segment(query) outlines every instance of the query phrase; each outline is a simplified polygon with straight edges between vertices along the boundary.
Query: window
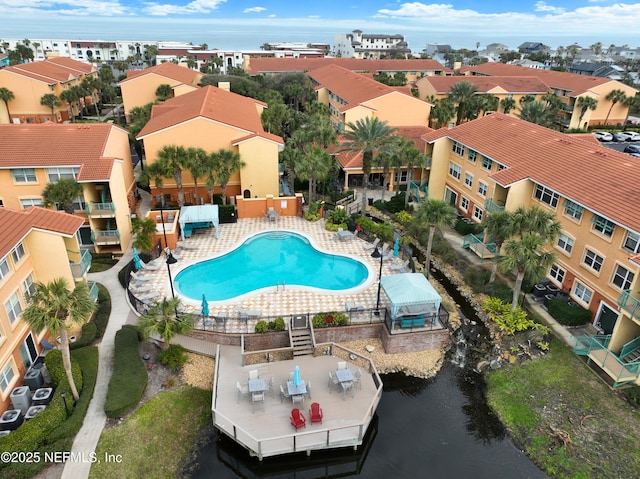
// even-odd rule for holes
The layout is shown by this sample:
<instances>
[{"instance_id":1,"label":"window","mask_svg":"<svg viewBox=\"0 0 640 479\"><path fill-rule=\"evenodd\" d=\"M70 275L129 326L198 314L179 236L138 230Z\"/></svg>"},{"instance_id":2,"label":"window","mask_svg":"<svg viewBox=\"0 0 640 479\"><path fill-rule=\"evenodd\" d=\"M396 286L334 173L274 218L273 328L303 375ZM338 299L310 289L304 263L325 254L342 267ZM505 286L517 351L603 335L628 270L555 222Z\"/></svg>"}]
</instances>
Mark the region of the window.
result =
<instances>
[{"instance_id":1,"label":"window","mask_svg":"<svg viewBox=\"0 0 640 479\"><path fill-rule=\"evenodd\" d=\"M604 260L601 256L596 253L592 251L587 249L585 254L584 261L583 259L584 264L596 271L600 272Z\"/></svg>"},{"instance_id":2,"label":"window","mask_svg":"<svg viewBox=\"0 0 640 479\"><path fill-rule=\"evenodd\" d=\"M397 183L406 183L408 180L408 170L403 170L399 171L396 171L394 175L394 182Z\"/></svg>"},{"instance_id":3,"label":"window","mask_svg":"<svg viewBox=\"0 0 640 479\"><path fill-rule=\"evenodd\" d=\"M449 175L459 180L461 177L461 167L458 165L452 162L450 162L449 167Z\"/></svg>"},{"instance_id":4,"label":"window","mask_svg":"<svg viewBox=\"0 0 640 479\"><path fill-rule=\"evenodd\" d=\"M612 283L618 287L622 290L630 289L632 283L634 278L634 274L625 268L621 265L617 265L613 276Z\"/></svg>"},{"instance_id":5,"label":"window","mask_svg":"<svg viewBox=\"0 0 640 479\"><path fill-rule=\"evenodd\" d=\"M34 183L38 180L36 180L35 170L32 168L19 168L15 169L11 169L11 174L13 178L16 183Z\"/></svg>"},{"instance_id":6,"label":"window","mask_svg":"<svg viewBox=\"0 0 640 479\"><path fill-rule=\"evenodd\" d=\"M4 207L3 199L2 201L0 198L0 208Z\"/></svg>"},{"instance_id":7,"label":"window","mask_svg":"<svg viewBox=\"0 0 640 479\"><path fill-rule=\"evenodd\" d=\"M5 309L9 318L10 322L11 323L15 322L16 319L18 319L23 310L19 297L16 291L8 300L5 304Z\"/></svg>"},{"instance_id":8,"label":"window","mask_svg":"<svg viewBox=\"0 0 640 479\"><path fill-rule=\"evenodd\" d=\"M559 195L551 190L546 188L541 185L537 185L533 196L541 202L546 204L554 208L557 206Z\"/></svg>"},{"instance_id":9,"label":"window","mask_svg":"<svg viewBox=\"0 0 640 479\"><path fill-rule=\"evenodd\" d=\"M633 253L637 253L640 252L640 235L634 232L628 231L624 242L623 247Z\"/></svg>"},{"instance_id":10,"label":"window","mask_svg":"<svg viewBox=\"0 0 640 479\"><path fill-rule=\"evenodd\" d=\"M28 300L35 292L36 287L35 286L35 282L32 275L30 273L29 276L23 281L22 285L22 289L24 297Z\"/></svg>"},{"instance_id":11,"label":"window","mask_svg":"<svg viewBox=\"0 0 640 479\"><path fill-rule=\"evenodd\" d=\"M6 258L0 260L0 280L1 280L8 275L9 271L9 267Z\"/></svg>"},{"instance_id":12,"label":"window","mask_svg":"<svg viewBox=\"0 0 640 479\"><path fill-rule=\"evenodd\" d=\"M468 160L473 163L477 162L476 161L477 156L477 152L473 150L469 149L468 152Z\"/></svg>"},{"instance_id":13,"label":"window","mask_svg":"<svg viewBox=\"0 0 640 479\"><path fill-rule=\"evenodd\" d=\"M84 198L83 195L81 195L77 197L73 203L73 207L75 211L81 211L85 210L86 203Z\"/></svg>"},{"instance_id":14,"label":"window","mask_svg":"<svg viewBox=\"0 0 640 479\"><path fill-rule=\"evenodd\" d=\"M472 187L473 183L473 175L469 173L465 173L465 177L464 184L469 187Z\"/></svg>"},{"instance_id":15,"label":"window","mask_svg":"<svg viewBox=\"0 0 640 479\"><path fill-rule=\"evenodd\" d=\"M15 374L11 360L3 369L0 373L0 389L3 393L6 392L9 387L10 386Z\"/></svg>"},{"instance_id":16,"label":"window","mask_svg":"<svg viewBox=\"0 0 640 479\"><path fill-rule=\"evenodd\" d=\"M579 299L588 305L592 296L592 291L585 286L576 280L574 290L574 295Z\"/></svg>"},{"instance_id":17,"label":"window","mask_svg":"<svg viewBox=\"0 0 640 479\"><path fill-rule=\"evenodd\" d=\"M487 195L488 189L488 185L485 183L480 181L478 185L478 192L481 196L486 197Z\"/></svg>"},{"instance_id":18,"label":"window","mask_svg":"<svg viewBox=\"0 0 640 479\"><path fill-rule=\"evenodd\" d=\"M461 144L455 141L454 140L452 147L452 151L458 155L461 156L465 155L464 154L465 146Z\"/></svg>"},{"instance_id":19,"label":"window","mask_svg":"<svg viewBox=\"0 0 640 479\"><path fill-rule=\"evenodd\" d=\"M467 198L463 197L462 196L460 206L462 210L467 211L468 211L469 205L469 201Z\"/></svg>"},{"instance_id":20,"label":"window","mask_svg":"<svg viewBox=\"0 0 640 479\"><path fill-rule=\"evenodd\" d=\"M41 206L43 205L42 200L41 198L31 198L27 199L21 199L20 201L22 209L25 209L32 206Z\"/></svg>"},{"instance_id":21,"label":"window","mask_svg":"<svg viewBox=\"0 0 640 479\"><path fill-rule=\"evenodd\" d=\"M490 172L493 162L491 159L484 157L482 159L482 168Z\"/></svg>"},{"instance_id":22,"label":"window","mask_svg":"<svg viewBox=\"0 0 640 479\"><path fill-rule=\"evenodd\" d=\"M566 272L555 264L553 264L550 269L549 276L561 284L563 281L565 273Z\"/></svg>"},{"instance_id":23,"label":"window","mask_svg":"<svg viewBox=\"0 0 640 479\"><path fill-rule=\"evenodd\" d=\"M13 260L14 265L17 265L25 255L26 254L22 243L20 243L11 251L11 255Z\"/></svg>"},{"instance_id":24,"label":"window","mask_svg":"<svg viewBox=\"0 0 640 479\"><path fill-rule=\"evenodd\" d=\"M568 253L571 253L574 244L574 240L565 234L560 234L558 240L558 244L557 242L558 247Z\"/></svg>"},{"instance_id":25,"label":"window","mask_svg":"<svg viewBox=\"0 0 640 479\"><path fill-rule=\"evenodd\" d=\"M591 219L593 226L593 230L597 231L607 237L611 237L615 228L615 224L612 222L598 215L594 214Z\"/></svg>"},{"instance_id":26,"label":"window","mask_svg":"<svg viewBox=\"0 0 640 479\"><path fill-rule=\"evenodd\" d=\"M576 220L580 220L582 216L583 211L583 207L577 204L572 201L567 199L563 202L564 210L564 214Z\"/></svg>"},{"instance_id":27,"label":"window","mask_svg":"<svg viewBox=\"0 0 640 479\"><path fill-rule=\"evenodd\" d=\"M56 168L47 168L48 181L55 182L61 179L76 179L78 174L79 168L75 167L60 167Z\"/></svg>"},{"instance_id":28,"label":"window","mask_svg":"<svg viewBox=\"0 0 640 479\"><path fill-rule=\"evenodd\" d=\"M483 210L482 210L476 206L474 206L473 213L473 217L479 221L482 221L483 215Z\"/></svg>"}]
</instances>

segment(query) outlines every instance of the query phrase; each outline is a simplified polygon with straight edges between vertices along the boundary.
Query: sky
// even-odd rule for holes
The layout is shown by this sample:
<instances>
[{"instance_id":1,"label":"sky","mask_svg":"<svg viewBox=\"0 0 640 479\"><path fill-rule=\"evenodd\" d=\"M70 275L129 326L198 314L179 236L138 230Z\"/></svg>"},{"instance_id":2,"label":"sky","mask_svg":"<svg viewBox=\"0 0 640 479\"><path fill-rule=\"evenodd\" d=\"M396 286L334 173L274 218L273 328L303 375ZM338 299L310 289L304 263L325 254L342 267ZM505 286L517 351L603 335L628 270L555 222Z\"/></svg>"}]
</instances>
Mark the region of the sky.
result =
<instances>
[{"instance_id":1,"label":"sky","mask_svg":"<svg viewBox=\"0 0 640 479\"><path fill-rule=\"evenodd\" d=\"M553 48L577 44L587 47L599 41L605 48L612 44L640 47L640 3L618 3L614 0L483 0L457 0L447 3L410 2L387 0L167 0L138 2L125 0L0 0L0 39L58 39L81 40L178 41L222 49L257 49L265 42L289 41L333 43L334 35L358 29L366 33L403 34L413 52L420 52L427 43L446 43L455 48L475 49L478 42L483 49L488 43L503 43L515 50L524 41L539 41Z\"/></svg>"}]
</instances>

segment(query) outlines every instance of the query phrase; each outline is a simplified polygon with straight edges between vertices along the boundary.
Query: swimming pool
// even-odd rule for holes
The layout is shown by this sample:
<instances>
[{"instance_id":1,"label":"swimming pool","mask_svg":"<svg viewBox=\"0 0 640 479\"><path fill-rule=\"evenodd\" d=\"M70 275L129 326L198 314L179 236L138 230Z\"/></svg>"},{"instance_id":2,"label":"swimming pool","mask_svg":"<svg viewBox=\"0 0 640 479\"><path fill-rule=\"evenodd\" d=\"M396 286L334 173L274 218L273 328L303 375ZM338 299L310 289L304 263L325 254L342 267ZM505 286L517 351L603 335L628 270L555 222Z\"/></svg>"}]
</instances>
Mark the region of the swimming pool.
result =
<instances>
[{"instance_id":1,"label":"swimming pool","mask_svg":"<svg viewBox=\"0 0 640 479\"><path fill-rule=\"evenodd\" d=\"M226 254L188 266L177 274L174 281L175 288L181 294L193 300L200 300L204 292L208 301L223 301L268 288L275 288L276 284L313 290L322 290L330 292L350 292L366 283L370 275L369 268L361 261L345 256L320 251L313 246L308 238L300 234L286 231L271 232L257 234L248 238L238 247Z\"/></svg>"}]
</instances>

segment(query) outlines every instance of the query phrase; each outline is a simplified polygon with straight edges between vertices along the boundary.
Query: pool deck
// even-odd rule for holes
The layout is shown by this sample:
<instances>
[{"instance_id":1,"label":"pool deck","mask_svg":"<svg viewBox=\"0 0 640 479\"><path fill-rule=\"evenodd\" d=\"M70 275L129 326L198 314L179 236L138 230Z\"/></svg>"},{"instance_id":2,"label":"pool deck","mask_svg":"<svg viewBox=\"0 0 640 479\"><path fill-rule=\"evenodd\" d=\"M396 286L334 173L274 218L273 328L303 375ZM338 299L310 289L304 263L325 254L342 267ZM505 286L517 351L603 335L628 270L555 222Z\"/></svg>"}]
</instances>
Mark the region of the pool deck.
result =
<instances>
[{"instance_id":1,"label":"pool deck","mask_svg":"<svg viewBox=\"0 0 640 479\"><path fill-rule=\"evenodd\" d=\"M274 280L274 287L266 292L247 295L235 300L217 302L209 301L210 316L225 316L230 319L238 318L240 309L260 312L260 316L268 316L272 317L328 311L345 312L345 303L349 302L367 309L375 308L378 294L378 272L381 260L371 257L372 249L365 249L367 242L357 237L353 237L347 241L339 239L336 233L328 231L324 228L324 221L310 222L298 217L280 217L277 223L270 222L265 218L240 219L237 223L219 225L219 238L215 238L213 227L201 234L196 234L181 243L186 246L175 254L180 260L170 268L173 279L180 270L188 265L225 253L240 245L243 240L254 234L267 231L288 230L304 234L321 250L356 257L368 264L374 273L367 286L356 292L344 293L306 291L287 286L276 289ZM159 292L163 296L172 297L167 269L163 267L155 271L148 271L144 284L151 284L153 291ZM249 321L228 321L226 332L245 333L247 329L251 330L256 320L250 318ZM186 312L201 315L201 302L181 297ZM384 260L381 275L396 274L390 267L394 260ZM382 309L388 304L383 292L380 297L380 308ZM203 322L203 318L199 318L199 323Z\"/></svg>"}]
</instances>

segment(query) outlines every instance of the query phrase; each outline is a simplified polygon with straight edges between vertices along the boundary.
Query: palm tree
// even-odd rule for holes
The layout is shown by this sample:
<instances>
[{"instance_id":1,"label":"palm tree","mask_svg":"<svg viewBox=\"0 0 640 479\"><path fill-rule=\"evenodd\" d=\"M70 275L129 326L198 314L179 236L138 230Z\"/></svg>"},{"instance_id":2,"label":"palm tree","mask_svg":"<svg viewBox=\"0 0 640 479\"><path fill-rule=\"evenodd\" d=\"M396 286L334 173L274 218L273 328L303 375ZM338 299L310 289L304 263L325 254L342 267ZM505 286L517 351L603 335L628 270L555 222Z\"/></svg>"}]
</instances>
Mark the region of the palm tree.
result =
<instances>
[{"instance_id":1,"label":"palm tree","mask_svg":"<svg viewBox=\"0 0 640 479\"><path fill-rule=\"evenodd\" d=\"M194 322L193 316L185 313L178 315L177 311L180 301L178 298L168 299L165 296L160 303L155 303L147 313L139 318L138 324L142 335L146 338L153 334L157 334L163 340L163 349L168 349L170 341L174 338L176 334L187 334L192 330Z\"/></svg>"},{"instance_id":2,"label":"palm tree","mask_svg":"<svg viewBox=\"0 0 640 479\"><path fill-rule=\"evenodd\" d=\"M194 194L196 206L200 203L198 191L198 178L203 177L207 173L209 156L205 150L201 148L191 147L187 149L187 167L194 181L195 195Z\"/></svg>"},{"instance_id":3,"label":"palm tree","mask_svg":"<svg viewBox=\"0 0 640 479\"><path fill-rule=\"evenodd\" d=\"M504 115L505 114L509 114L509 113L516 105L516 103L514 99L509 97L506 97L500 101L500 106L502 107Z\"/></svg>"},{"instance_id":4,"label":"palm tree","mask_svg":"<svg viewBox=\"0 0 640 479\"><path fill-rule=\"evenodd\" d=\"M151 218L134 218L132 221L132 230L136 237L133 242L133 246L140 251L150 251L153 247L153 236L156 232L156 222Z\"/></svg>"},{"instance_id":5,"label":"palm tree","mask_svg":"<svg viewBox=\"0 0 640 479\"><path fill-rule=\"evenodd\" d=\"M504 242L513 235L513 230L512 217L511 213L504 210L490 213L485 221L487 238L492 240L496 247L496 255L493 261L492 269L489 281L491 283L495 281L498 265L498 258Z\"/></svg>"},{"instance_id":6,"label":"palm tree","mask_svg":"<svg viewBox=\"0 0 640 479\"><path fill-rule=\"evenodd\" d=\"M351 122L347 123L347 130L343 135L346 141L341 144L341 150L362 155L363 164L362 168L363 176L362 213L363 215L366 211L367 202L366 193L369 183L369 177L373 162L374 155L385 150L389 147L393 137L392 136L397 130L389 126L386 121L382 121L376 117L367 117L363 120L359 119L355 123Z\"/></svg>"},{"instance_id":7,"label":"palm tree","mask_svg":"<svg viewBox=\"0 0 640 479\"><path fill-rule=\"evenodd\" d=\"M173 95L173 91L172 87L168 84L162 84L157 87L155 94L159 101L164 101L172 97Z\"/></svg>"},{"instance_id":8,"label":"palm tree","mask_svg":"<svg viewBox=\"0 0 640 479\"><path fill-rule=\"evenodd\" d=\"M618 103L624 103L627 99L626 95L623 90L617 89L613 89L610 93L606 95L605 99L611 102L611 105L605 119L604 124L607 124L610 114L614 106Z\"/></svg>"},{"instance_id":9,"label":"palm tree","mask_svg":"<svg viewBox=\"0 0 640 479\"><path fill-rule=\"evenodd\" d=\"M86 282L79 282L71 292L68 287L67 281L63 278L57 278L47 284L37 283L33 294L29 297L29 304L23 313L22 318L38 333L46 329L55 336L60 335L60 347L62 354L63 365L74 400L78 401L79 395L72 376L68 337L68 328L72 325L79 325L86 321L88 317L95 309L95 303L90 299L88 286Z\"/></svg>"},{"instance_id":10,"label":"palm tree","mask_svg":"<svg viewBox=\"0 0 640 479\"><path fill-rule=\"evenodd\" d=\"M451 100L457 107L456 125L459 125L465 117L466 110L477 91L477 87L468 81L460 81L451 86L447 94L447 98Z\"/></svg>"},{"instance_id":11,"label":"palm tree","mask_svg":"<svg viewBox=\"0 0 640 479\"><path fill-rule=\"evenodd\" d=\"M157 163L159 171L164 178L174 178L176 185L178 200L178 204L180 207L184 206L184 195L182 179L182 169L187 167L187 153L185 148L181 146L171 145L165 145L158 153L154 165Z\"/></svg>"},{"instance_id":12,"label":"palm tree","mask_svg":"<svg viewBox=\"0 0 640 479\"><path fill-rule=\"evenodd\" d=\"M304 150L297 156L298 161L296 165L296 173L303 179L307 179L309 183L308 192L309 203L313 202L315 195L317 181L326 179L332 168L332 156L324 149L321 146L315 145Z\"/></svg>"},{"instance_id":13,"label":"palm tree","mask_svg":"<svg viewBox=\"0 0 640 479\"><path fill-rule=\"evenodd\" d=\"M101 90L102 86L100 79L94 76L86 76L82 81L80 85L84 90L90 96L96 112L96 116L98 117L98 121L100 121L99 101L99 91Z\"/></svg>"},{"instance_id":14,"label":"palm tree","mask_svg":"<svg viewBox=\"0 0 640 479\"><path fill-rule=\"evenodd\" d=\"M434 236L436 228L446 225L452 226L456 218L456 211L454 207L446 201L430 198L421 204L414 218L413 222L416 227L421 230L428 224L429 230L427 248L425 256L425 272L427 277L429 276L431 252Z\"/></svg>"},{"instance_id":15,"label":"palm tree","mask_svg":"<svg viewBox=\"0 0 640 479\"><path fill-rule=\"evenodd\" d=\"M582 124L582 120L587 110L592 110L592 111L596 110L599 101L595 98L590 96L580 96L576 102L576 106L581 109L579 120L579 123Z\"/></svg>"},{"instance_id":16,"label":"palm tree","mask_svg":"<svg viewBox=\"0 0 640 479\"><path fill-rule=\"evenodd\" d=\"M206 168L205 179L205 183L210 199L210 203L213 204L214 202L214 192L216 176L219 168L218 158L219 158L217 153L210 153L205 159Z\"/></svg>"},{"instance_id":17,"label":"palm tree","mask_svg":"<svg viewBox=\"0 0 640 479\"><path fill-rule=\"evenodd\" d=\"M56 122L53 120L54 116L54 109L61 106L61 103L59 99L55 94L51 93L47 93L42 96L39 103L43 106L49 107L51 110L51 121Z\"/></svg>"},{"instance_id":18,"label":"palm tree","mask_svg":"<svg viewBox=\"0 0 640 479\"><path fill-rule=\"evenodd\" d=\"M74 87L69 88L69 89L62 91L59 97L60 99L68 104L69 111L71 115L72 121L75 121L74 105L80 99L79 91Z\"/></svg>"},{"instance_id":19,"label":"palm tree","mask_svg":"<svg viewBox=\"0 0 640 479\"><path fill-rule=\"evenodd\" d=\"M240 159L240 154L232 150L225 149L221 149L216 153L217 169L217 174L220 184L223 204L226 204L226 187L232 175L246 166L245 162Z\"/></svg>"},{"instance_id":20,"label":"palm tree","mask_svg":"<svg viewBox=\"0 0 640 479\"><path fill-rule=\"evenodd\" d=\"M440 128L448 124L453 118L455 116L456 110L455 104L448 98L443 98L435 102L430 114L431 118L435 121L435 127Z\"/></svg>"},{"instance_id":21,"label":"palm tree","mask_svg":"<svg viewBox=\"0 0 640 479\"><path fill-rule=\"evenodd\" d=\"M14 93L10 90L5 87L0 87L0 100L2 100L5 104L6 109L8 118L10 119L9 107L8 102L13 100L15 97Z\"/></svg>"},{"instance_id":22,"label":"palm tree","mask_svg":"<svg viewBox=\"0 0 640 479\"><path fill-rule=\"evenodd\" d=\"M557 110L545 102L539 101L527 101L522 104L520 111L517 115L520 119L549 128L553 128L555 126L555 122L557 115Z\"/></svg>"},{"instance_id":23,"label":"palm tree","mask_svg":"<svg viewBox=\"0 0 640 479\"><path fill-rule=\"evenodd\" d=\"M43 205L46 207L50 207L56 205L68 214L74 214L74 203L79 196L83 194L83 186L73 179L63 178L55 182L47 183L42 193L43 201Z\"/></svg>"}]
</instances>

